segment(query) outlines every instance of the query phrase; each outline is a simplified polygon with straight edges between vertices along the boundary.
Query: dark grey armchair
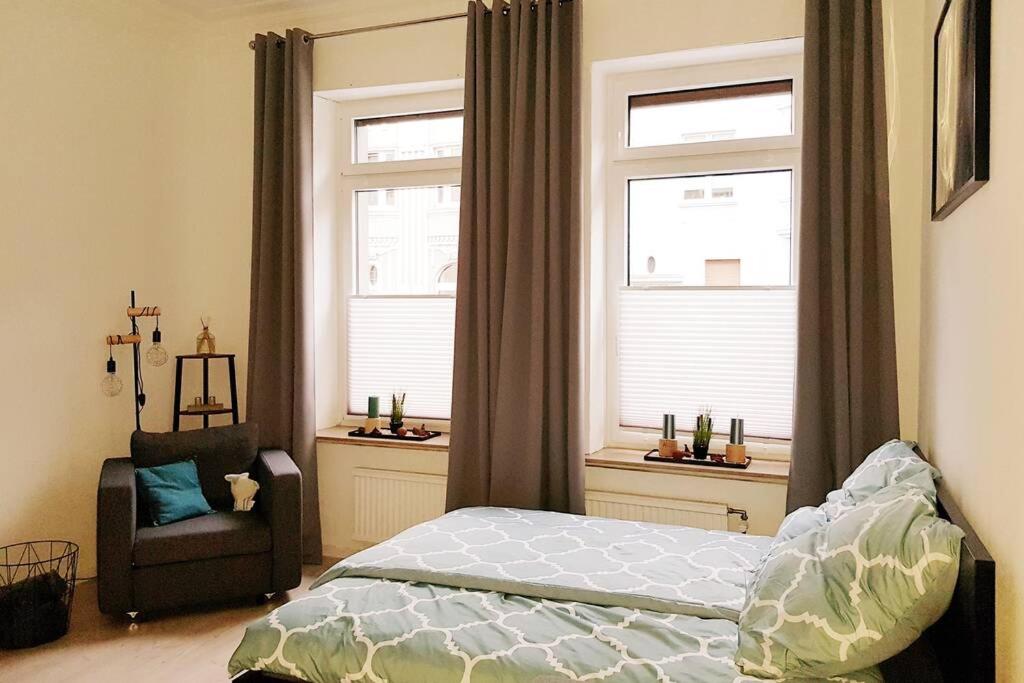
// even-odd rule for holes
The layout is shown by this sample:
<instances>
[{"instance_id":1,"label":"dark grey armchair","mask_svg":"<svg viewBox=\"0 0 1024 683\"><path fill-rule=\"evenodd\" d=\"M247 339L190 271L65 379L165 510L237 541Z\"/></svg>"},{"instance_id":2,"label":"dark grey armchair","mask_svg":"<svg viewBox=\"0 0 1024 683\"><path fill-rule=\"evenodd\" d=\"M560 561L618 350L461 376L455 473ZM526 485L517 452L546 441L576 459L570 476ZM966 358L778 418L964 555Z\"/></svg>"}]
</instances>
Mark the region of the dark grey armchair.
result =
<instances>
[{"instance_id":1,"label":"dark grey armchair","mask_svg":"<svg viewBox=\"0 0 1024 683\"><path fill-rule=\"evenodd\" d=\"M297 587L301 579L301 474L286 452L278 450L258 450L256 425L250 423L192 431L155 434L135 431L131 440L131 458L106 459L99 480L97 525L98 593L100 611L109 614L151 611L278 592ZM194 458L204 494L216 513L162 526L151 526L136 493L135 468L154 466ZM261 485L251 512L233 512L233 498L225 474L246 472Z\"/></svg>"}]
</instances>

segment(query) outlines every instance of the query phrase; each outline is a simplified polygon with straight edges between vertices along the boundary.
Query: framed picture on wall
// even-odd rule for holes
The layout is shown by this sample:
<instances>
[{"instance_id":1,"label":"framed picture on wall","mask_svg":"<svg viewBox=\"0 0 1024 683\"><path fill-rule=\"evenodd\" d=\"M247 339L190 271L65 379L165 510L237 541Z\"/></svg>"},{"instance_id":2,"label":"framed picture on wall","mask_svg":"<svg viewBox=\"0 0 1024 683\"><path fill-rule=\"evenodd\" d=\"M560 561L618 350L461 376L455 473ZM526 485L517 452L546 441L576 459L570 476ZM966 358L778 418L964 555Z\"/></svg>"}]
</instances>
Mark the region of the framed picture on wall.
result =
<instances>
[{"instance_id":1,"label":"framed picture on wall","mask_svg":"<svg viewBox=\"0 0 1024 683\"><path fill-rule=\"evenodd\" d=\"M990 44L990 0L946 0L939 18L934 38L933 138L932 193L932 221L943 220L989 179Z\"/></svg>"}]
</instances>

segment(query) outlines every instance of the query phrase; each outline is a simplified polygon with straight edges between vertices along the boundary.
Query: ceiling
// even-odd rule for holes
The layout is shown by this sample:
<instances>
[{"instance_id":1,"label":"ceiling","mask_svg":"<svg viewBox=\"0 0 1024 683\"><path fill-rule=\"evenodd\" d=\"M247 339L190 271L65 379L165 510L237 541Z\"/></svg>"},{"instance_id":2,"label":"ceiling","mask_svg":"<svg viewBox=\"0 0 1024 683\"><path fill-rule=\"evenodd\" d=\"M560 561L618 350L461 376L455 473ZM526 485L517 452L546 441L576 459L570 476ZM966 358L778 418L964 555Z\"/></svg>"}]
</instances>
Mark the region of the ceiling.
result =
<instances>
[{"instance_id":1,"label":"ceiling","mask_svg":"<svg viewBox=\"0 0 1024 683\"><path fill-rule=\"evenodd\" d=\"M333 5L335 7L353 3L359 0L160 0L163 4L186 12L200 18L207 19L247 15L273 13L287 11L298 11L318 9Z\"/></svg>"}]
</instances>

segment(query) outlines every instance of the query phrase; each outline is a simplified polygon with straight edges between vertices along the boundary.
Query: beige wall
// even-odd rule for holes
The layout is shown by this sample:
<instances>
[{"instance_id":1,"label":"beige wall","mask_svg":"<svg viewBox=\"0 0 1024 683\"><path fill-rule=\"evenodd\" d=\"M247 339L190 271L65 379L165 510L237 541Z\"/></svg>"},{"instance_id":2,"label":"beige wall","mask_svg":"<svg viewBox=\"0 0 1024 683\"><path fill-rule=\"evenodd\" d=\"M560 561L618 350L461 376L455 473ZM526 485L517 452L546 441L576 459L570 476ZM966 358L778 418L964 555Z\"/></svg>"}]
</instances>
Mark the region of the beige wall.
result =
<instances>
[{"instance_id":1,"label":"beige wall","mask_svg":"<svg viewBox=\"0 0 1024 683\"><path fill-rule=\"evenodd\" d=\"M111 401L98 392L105 356L102 336L125 327L122 312L129 288L137 288L141 302L162 305L165 345L172 354L191 350L200 314L211 314L220 350L238 352L241 399L244 405L251 211L252 54L245 45L254 32L300 25L315 32L464 10L464 0L402 0L311 5L309 11L207 19L184 14L152 0L96 0L41 2L14 0L0 4L8 54L19 56L0 71L5 106L0 107L0 130L4 131L4 162L0 167L0 216L5 247L0 254L4 374L9 386L0 399L2 434L0 497L5 503L0 542L51 536L70 538L82 544L82 574L94 573L95 486L100 464L106 456L125 454L132 425L130 388ZM800 29L801 0L737 0L711 8L703 1L647 0L626 4L609 0L587 0L583 52L587 66L594 60L792 35ZM327 89L458 78L463 72L463 22L456 21L322 42L316 51L315 88ZM143 420L146 430L170 428L172 364L145 372L150 403ZM122 378L128 378L129 357L124 349L117 355ZM196 394L195 377L186 380L185 396ZM214 372L214 386L224 386L222 373Z\"/></svg>"},{"instance_id":2,"label":"beige wall","mask_svg":"<svg viewBox=\"0 0 1024 683\"><path fill-rule=\"evenodd\" d=\"M181 149L189 122L193 22L147 0L46 3L30 0L0 2L5 56L0 72L0 155L0 374L4 381L0 404L0 544L39 538L71 539L82 545L81 575L93 575L95 490L101 459L126 452L128 435L133 427L129 351L124 347L115 354L126 390L115 399L106 399L99 390L107 352L103 339L107 333L128 331L124 314L130 288L136 288L143 303L173 304L164 321L171 353L188 349L187 336L196 334L199 301L184 303L175 291L176 279L191 277L174 246L183 215L180 200L188 170ZM147 425L169 425L170 366L145 374L152 403L147 411ZM187 307L190 319L186 325L181 315Z\"/></svg>"},{"instance_id":3,"label":"beige wall","mask_svg":"<svg viewBox=\"0 0 1024 683\"><path fill-rule=\"evenodd\" d=\"M1024 96L1019 87L1024 51L1017 29L1024 24L1024 4L1010 0L993 0L991 181L943 222L930 222L930 162L932 35L942 3L938 0L921 3L892 2L896 54L889 75L897 83L898 117L890 134L896 137L892 201L894 225L908 263L921 256L919 441L943 472L948 486L997 562L997 619L998 681L1024 680L1024 614L1021 587L1024 582L1024 549L1019 542L1019 486L1024 477L1024 465L1013 445L1021 411L1020 385L1024 380L1024 361L1020 341L1024 334L1024 220L1020 208L1020 189L1024 181L1024 130L1021 125Z\"/></svg>"}]
</instances>

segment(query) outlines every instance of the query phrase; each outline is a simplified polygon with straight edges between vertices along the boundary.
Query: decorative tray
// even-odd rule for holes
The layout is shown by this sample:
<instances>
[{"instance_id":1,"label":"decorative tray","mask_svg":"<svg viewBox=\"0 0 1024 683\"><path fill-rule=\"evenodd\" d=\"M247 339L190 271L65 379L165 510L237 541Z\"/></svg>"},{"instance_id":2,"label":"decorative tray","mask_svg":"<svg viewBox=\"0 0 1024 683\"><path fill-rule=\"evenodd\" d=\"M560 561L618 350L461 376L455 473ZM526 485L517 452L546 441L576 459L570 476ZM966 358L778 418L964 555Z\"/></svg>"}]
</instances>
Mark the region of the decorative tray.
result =
<instances>
[{"instance_id":1,"label":"decorative tray","mask_svg":"<svg viewBox=\"0 0 1024 683\"><path fill-rule=\"evenodd\" d=\"M421 442L440 436L443 433L439 431L430 431L424 435L414 435L411 430L404 436L400 436L390 432L381 431L377 434L369 433L357 430L348 431L348 436L370 439L376 439L406 441Z\"/></svg>"},{"instance_id":2,"label":"decorative tray","mask_svg":"<svg viewBox=\"0 0 1024 683\"><path fill-rule=\"evenodd\" d=\"M686 464L735 469L747 469L751 462L751 457L747 456L744 463L731 463L723 461L719 462L710 459L710 456L702 460L695 458L691 455L687 457L665 457L658 455L657 449L652 449L644 455L644 461L650 461Z\"/></svg>"}]
</instances>

